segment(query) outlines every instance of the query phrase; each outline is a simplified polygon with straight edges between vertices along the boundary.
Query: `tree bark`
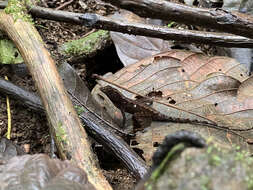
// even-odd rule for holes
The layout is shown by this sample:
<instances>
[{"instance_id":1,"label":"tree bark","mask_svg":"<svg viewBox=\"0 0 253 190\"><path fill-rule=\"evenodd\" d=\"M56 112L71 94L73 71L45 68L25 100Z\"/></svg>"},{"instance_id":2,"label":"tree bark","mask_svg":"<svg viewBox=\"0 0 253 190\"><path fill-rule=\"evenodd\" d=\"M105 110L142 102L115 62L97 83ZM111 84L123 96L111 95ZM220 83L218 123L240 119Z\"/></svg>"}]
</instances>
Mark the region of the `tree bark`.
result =
<instances>
[{"instance_id":1,"label":"tree bark","mask_svg":"<svg viewBox=\"0 0 253 190\"><path fill-rule=\"evenodd\" d=\"M229 12L225 10L219 9L210 9L198 8L170 2L165 0L105 0L103 1L108 2L121 8L129 10L143 17L153 18L165 20L170 21L175 21L180 23L196 25L219 30L225 32L247 37L249 38L253 38L253 16L249 15L242 14L238 12Z\"/></svg>"},{"instance_id":2,"label":"tree bark","mask_svg":"<svg viewBox=\"0 0 253 190\"><path fill-rule=\"evenodd\" d=\"M166 40L173 40L186 43L208 44L225 47L238 47L247 48L245 47L252 48L253 46L253 40L244 37L226 33L222 33L208 32L192 30L181 30L165 27L147 24L141 23L132 23L125 20L114 19L107 17L102 16L95 14L86 13L80 17L83 21L84 25L88 27L118 32L130 34L137 35L152 37L158 38Z\"/></svg>"}]
</instances>

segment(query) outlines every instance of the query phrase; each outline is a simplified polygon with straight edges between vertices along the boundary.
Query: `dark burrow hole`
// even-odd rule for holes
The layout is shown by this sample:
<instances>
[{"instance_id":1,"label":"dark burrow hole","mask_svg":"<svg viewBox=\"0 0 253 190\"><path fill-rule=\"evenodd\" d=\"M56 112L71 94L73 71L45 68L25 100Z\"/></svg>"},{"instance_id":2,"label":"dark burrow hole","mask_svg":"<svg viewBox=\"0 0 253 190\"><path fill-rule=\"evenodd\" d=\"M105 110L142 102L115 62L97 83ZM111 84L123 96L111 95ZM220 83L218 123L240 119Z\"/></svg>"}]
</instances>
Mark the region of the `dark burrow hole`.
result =
<instances>
[{"instance_id":1,"label":"dark burrow hole","mask_svg":"<svg viewBox=\"0 0 253 190\"><path fill-rule=\"evenodd\" d=\"M93 150L97 156L99 161L99 163L101 167L102 168L106 170L111 170L111 169L119 167L121 164L115 157L114 155L107 151L105 150L107 149L100 145L95 144L97 145L92 144L94 145L92 146Z\"/></svg>"},{"instance_id":2,"label":"dark burrow hole","mask_svg":"<svg viewBox=\"0 0 253 190\"><path fill-rule=\"evenodd\" d=\"M106 170L112 170L110 169L121 167L122 165L115 157L112 153L108 152L103 146L99 145L96 144L96 145L93 144L92 146L93 150L97 156L99 161L100 167ZM133 148L134 151L144 160L145 160L143 156L144 151L138 148Z\"/></svg>"},{"instance_id":3,"label":"dark burrow hole","mask_svg":"<svg viewBox=\"0 0 253 190\"><path fill-rule=\"evenodd\" d=\"M83 60L82 63L73 63L74 65L78 67L78 65L83 64L87 65L86 66L86 76L85 80L87 81L88 85L88 86L91 90L96 84L96 79L92 77L92 73L93 74L103 75L109 72L115 73L116 72L123 68L123 65L120 60L117 54L116 49L114 45L111 45L102 51L98 52L94 57Z\"/></svg>"}]
</instances>

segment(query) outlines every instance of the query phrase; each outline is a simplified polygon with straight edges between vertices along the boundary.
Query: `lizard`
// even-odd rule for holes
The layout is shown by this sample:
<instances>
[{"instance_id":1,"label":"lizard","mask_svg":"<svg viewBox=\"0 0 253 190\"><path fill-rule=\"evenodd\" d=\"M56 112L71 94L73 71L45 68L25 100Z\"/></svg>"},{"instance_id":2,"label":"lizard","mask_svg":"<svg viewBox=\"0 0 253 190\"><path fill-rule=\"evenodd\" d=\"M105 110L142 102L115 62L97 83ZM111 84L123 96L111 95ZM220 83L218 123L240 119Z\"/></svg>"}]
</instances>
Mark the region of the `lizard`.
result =
<instances>
[{"instance_id":1,"label":"lizard","mask_svg":"<svg viewBox=\"0 0 253 190\"><path fill-rule=\"evenodd\" d=\"M151 122L154 121L163 121L181 123L188 123L198 125L207 126L213 128L227 130L234 130L224 126L219 126L218 124L212 123L205 121L192 120L188 119L171 117L161 113L153 108L144 103L140 102L137 101L139 100L133 100L124 96L120 91L108 85L109 86L101 87L100 89L112 102L121 112L123 117L123 126L125 123L125 112L132 114L133 114L133 118L132 116L134 129L135 132L143 129L146 127L150 126Z\"/></svg>"}]
</instances>

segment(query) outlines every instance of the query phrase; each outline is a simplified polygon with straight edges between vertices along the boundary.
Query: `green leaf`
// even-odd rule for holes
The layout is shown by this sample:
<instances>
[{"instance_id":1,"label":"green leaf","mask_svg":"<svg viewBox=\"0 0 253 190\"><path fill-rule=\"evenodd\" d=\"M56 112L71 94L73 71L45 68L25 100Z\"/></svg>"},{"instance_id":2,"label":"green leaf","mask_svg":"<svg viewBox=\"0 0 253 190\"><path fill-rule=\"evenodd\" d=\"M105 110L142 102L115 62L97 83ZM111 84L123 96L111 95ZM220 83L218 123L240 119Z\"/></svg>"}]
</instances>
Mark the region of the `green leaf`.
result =
<instances>
[{"instance_id":1,"label":"green leaf","mask_svg":"<svg viewBox=\"0 0 253 190\"><path fill-rule=\"evenodd\" d=\"M1 41L0 39L0 63L5 64L12 64L23 63L23 60L20 54L17 49L14 45L11 40L2 39Z\"/></svg>"}]
</instances>

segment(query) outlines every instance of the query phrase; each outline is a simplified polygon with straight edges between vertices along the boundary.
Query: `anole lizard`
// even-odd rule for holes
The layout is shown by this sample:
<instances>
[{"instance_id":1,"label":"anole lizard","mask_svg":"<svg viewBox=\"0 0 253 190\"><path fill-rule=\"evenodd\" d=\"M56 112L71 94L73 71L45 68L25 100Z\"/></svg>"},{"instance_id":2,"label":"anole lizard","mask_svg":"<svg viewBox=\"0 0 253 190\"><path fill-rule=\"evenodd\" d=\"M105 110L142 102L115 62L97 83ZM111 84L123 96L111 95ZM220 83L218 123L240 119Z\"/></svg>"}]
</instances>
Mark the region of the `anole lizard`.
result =
<instances>
[{"instance_id":1,"label":"anole lizard","mask_svg":"<svg viewBox=\"0 0 253 190\"><path fill-rule=\"evenodd\" d=\"M152 121L163 121L179 123L188 123L198 125L207 126L213 128L220 129L228 131L236 131L227 127L223 126L219 126L216 124L209 123L205 121L192 120L188 119L170 117L164 114L163 114L149 106L136 100L133 100L126 97L120 92L116 89L110 86L104 86L106 87L101 87L100 89L103 93L107 95L107 96L117 108L121 110L123 117L123 125L125 122L125 117L124 113L126 112L132 114L133 114L133 120L134 130L136 131L141 130L150 125ZM243 129L237 129L237 131L243 131Z\"/></svg>"}]
</instances>

